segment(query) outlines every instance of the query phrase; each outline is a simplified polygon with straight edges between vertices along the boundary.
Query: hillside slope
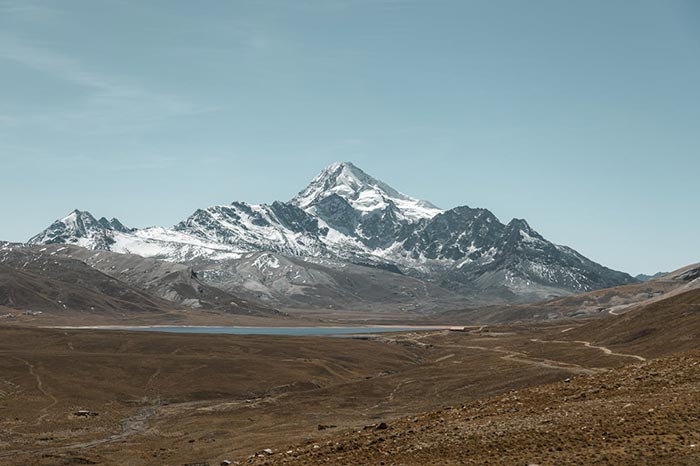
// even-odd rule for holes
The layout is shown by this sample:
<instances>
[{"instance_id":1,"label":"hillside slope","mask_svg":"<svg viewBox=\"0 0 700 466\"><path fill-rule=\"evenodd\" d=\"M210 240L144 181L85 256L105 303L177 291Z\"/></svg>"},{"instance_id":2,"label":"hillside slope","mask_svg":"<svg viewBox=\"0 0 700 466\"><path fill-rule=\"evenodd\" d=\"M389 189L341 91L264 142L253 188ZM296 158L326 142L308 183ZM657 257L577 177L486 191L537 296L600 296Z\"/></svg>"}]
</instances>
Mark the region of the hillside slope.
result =
<instances>
[{"instance_id":1,"label":"hillside slope","mask_svg":"<svg viewBox=\"0 0 700 466\"><path fill-rule=\"evenodd\" d=\"M618 315L639 307L649 305L692 290L700 288L700 264L693 264L654 279L643 282L591 291L535 303L508 305L483 306L464 309L447 310L436 318L440 321L455 324L461 323L470 324L497 324L507 322L531 320L548 320L566 318L595 317L610 315Z\"/></svg>"},{"instance_id":2,"label":"hillside slope","mask_svg":"<svg viewBox=\"0 0 700 466\"><path fill-rule=\"evenodd\" d=\"M72 246L27 247L20 245L4 244L0 249L0 305L20 310L69 312L73 311L91 313L98 315L111 314L124 317L131 313L171 311L177 309L213 309L235 314L261 316L281 316L278 311L254 303L250 303L215 288L201 284L187 267L175 264L144 259L140 257L104 252L99 253Z\"/></svg>"},{"instance_id":3,"label":"hillside slope","mask_svg":"<svg viewBox=\"0 0 700 466\"><path fill-rule=\"evenodd\" d=\"M580 465L669 465L697 465L700 439L700 352L694 352L633 365L590 376L577 377L568 381L517 391L383 424L331 436L318 441L289 447L271 455L261 454L239 464L272 465L299 465L322 464L347 465L369 464L402 465Z\"/></svg>"},{"instance_id":4,"label":"hillside slope","mask_svg":"<svg viewBox=\"0 0 700 466\"><path fill-rule=\"evenodd\" d=\"M235 314L267 315L273 316L282 314L271 307L265 306L254 300L247 300L213 285L200 278L202 272L187 265L147 258L131 254L122 254L101 250L91 250L70 245L49 245L44 248L47 254L57 257L66 257L79 260L96 269L119 280L141 289L153 295L187 308L209 310L217 310Z\"/></svg>"},{"instance_id":5,"label":"hillside slope","mask_svg":"<svg viewBox=\"0 0 700 466\"><path fill-rule=\"evenodd\" d=\"M621 315L611 316L605 319L592 321L581 327L570 332L565 337L575 339L588 340L614 348L620 348L649 356L658 356L698 347L700 340L700 289L694 289L634 309Z\"/></svg>"},{"instance_id":6,"label":"hillside slope","mask_svg":"<svg viewBox=\"0 0 700 466\"><path fill-rule=\"evenodd\" d=\"M0 305L18 310L47 311L76 311L90 313L104 313L120 315L131 312L160 312L178 307L172 303L158 298L98 271L78 260L53 256L16 247L6 247L0 250Z\"/></svg>"}]
</instances>

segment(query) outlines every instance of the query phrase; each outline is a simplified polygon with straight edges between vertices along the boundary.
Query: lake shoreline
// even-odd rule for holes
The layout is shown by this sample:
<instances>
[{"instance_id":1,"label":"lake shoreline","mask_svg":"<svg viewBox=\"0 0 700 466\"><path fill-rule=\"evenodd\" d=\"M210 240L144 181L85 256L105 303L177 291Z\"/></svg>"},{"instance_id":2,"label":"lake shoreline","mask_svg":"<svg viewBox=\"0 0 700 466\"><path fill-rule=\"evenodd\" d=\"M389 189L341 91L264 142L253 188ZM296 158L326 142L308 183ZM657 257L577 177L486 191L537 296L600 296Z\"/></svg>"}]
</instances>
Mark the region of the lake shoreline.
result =
<instances>
[{"instance_id":1,"label":"lake shoreline","mask_svg":"<svg viewBox=\"0 0 700 466\"><path fill-rule=\"evenodd\" d=\"M217 326L169 325L127 326L108 325L104 326L53 326L44 328L67 330L103 330L145 332L150 331L161 333L184 334L264 335L295 336L316 336L354 334L368 334L415 331L446 330L464 328L453 326L370 325L360 326L339 325L329 326L297 326L293 327L279 326Z\"/></svg>"}]
</instances>

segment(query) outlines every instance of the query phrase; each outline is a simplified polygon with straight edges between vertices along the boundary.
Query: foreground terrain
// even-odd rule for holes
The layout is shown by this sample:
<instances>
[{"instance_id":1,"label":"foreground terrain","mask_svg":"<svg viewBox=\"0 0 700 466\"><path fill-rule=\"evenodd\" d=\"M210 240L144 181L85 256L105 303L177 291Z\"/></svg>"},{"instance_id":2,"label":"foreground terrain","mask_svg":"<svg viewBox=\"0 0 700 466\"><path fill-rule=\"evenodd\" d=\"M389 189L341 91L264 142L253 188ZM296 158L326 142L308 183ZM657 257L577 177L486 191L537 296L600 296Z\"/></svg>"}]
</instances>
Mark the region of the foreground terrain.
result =
<instances>
[{"instance_id":1,"label":"foreground terrain","mask_svg":"<svg viewBox=\"0 0 700 466\"><path fill-rule=\"evenodd\" d=\"M475 328L466 332L430 331L368 337L364 339L214 335L180 335L108 331L2 328L0 332L0 463L17 465L92 464L119 465L181 465L192 463L218 464L225 459L241 461L264 449L285 450L289 444L326 442L347 430L386 422L394 429L396 418L504 394L527 387L574 378L576 388L580 378L645 359L643 355L627 353L577 341L546 342L574 332L576 323L542 327L522 325L497 329ZM76 416L81 409L98 415ZM531 409L516 403L507 408ZM354 456L348 456L349 464L358 464ZM317 461L301 458L301 465Z\"/></svg>"},{"instance_id":2,"label":"foreground terrain","mask_svg":"<svg viewBox=\"0 0 700 466\"><path fill-rule=\"evenodd\" d=\"M240 335L177 334L0 326L0 465L165 465L220 464L225 461L264 464L630 464L697 464L700 426L700 314L700 290L692 289L600 318L467 327L460 331L432 330L343 338Z\"/></svg>"},{"instance_id":3,"label":"foreground terrain","mask_svg":"<svg viewBox=\"0 0 700 466\"><path fill-rule=\"evenodd\" d=\"M510 392L506 394L399 420L388 425L350 432L317 442L254 458L253 464L284 465L326 464L341 465L375 464L398 465L560 465L565 464L594 465L696 465L700 463L700 353L696 351L682 355L660 359L590 376L581 377L535 388Z\"/></svg>"}]
</instances>

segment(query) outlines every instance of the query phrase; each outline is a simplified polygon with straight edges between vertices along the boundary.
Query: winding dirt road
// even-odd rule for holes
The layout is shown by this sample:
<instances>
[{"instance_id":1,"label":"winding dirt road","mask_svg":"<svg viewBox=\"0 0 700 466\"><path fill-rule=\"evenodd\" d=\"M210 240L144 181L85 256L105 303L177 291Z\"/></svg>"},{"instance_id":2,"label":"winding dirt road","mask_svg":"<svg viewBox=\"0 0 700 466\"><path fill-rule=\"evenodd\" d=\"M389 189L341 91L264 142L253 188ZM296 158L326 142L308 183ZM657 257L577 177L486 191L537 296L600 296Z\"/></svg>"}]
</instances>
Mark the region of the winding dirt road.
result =
<instances>
[{"instance_id":1,"label":"winding dirt road","mask_svg":"<svg viewBox=\"0 0 700 466\"><path fill-rule=\"evenodd\" d=\"M531 339L532 342L545 343L566 344L577 343L589 348L597 349L603 352L607 355L612 356L629 358L633 358L643 362L647 359L638 355L633 354L621 353L615 352L608 348L604 346L595 345L588 341L576 340L566 341L568 340L551 340Z\"/></svg>"}]
</instances>

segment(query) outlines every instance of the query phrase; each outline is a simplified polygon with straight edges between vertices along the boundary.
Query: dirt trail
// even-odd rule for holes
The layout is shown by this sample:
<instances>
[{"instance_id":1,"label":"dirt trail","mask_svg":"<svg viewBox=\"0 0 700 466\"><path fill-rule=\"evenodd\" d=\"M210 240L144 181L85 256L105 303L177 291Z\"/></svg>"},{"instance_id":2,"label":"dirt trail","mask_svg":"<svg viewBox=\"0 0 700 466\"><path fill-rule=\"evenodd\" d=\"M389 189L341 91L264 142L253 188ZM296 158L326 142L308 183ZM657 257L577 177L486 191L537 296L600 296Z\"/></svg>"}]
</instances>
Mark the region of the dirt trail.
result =
<instances>
[{"instance_id":1,"label":"dirt trail","mask_svg":"<svg viewBox=\"0 0 700 466\"><path fill-rule=\"evenodd\" d=\"M546 359L534 359L523 353L501 348L493 348L478 346L464 346L464 348L495 352L504 354L501 359L550 369L563 370L570 372L589 375L599 372L597 369L591 369L583 367L577 364L563 362Z\"/></svg>"},{"instance_id":2,"label":"dirt trail","mask_svg":"<svg viewBox=\"0 0 700 466\"><path fill-rule=\"evenodd\" d=\"M456 356L454 355L456 354L452 353L451 354L441 357L435 360L435 361L433 362L438 363L452 358Z\"/></svg>"},{"instance_id":3,"label":"dirt trail","mask_svg":"<svg viewBox=\"0 0 700 466\"><path fill-rule=\"evenodd\" d=\"M155 416L157 407L151 406L140 410L136 415L127 418L122 421L122 428L120 432L108 436L101 439L59 446L34 449L25 449L0 452L0 458L14 457L28 455L35 455L53 453L76 449L85 449L107 444L120 442L131 436L143 433L148 429L148 421Z\"/></svg>"},{"instance_id":4,"label":"dirt trail","mask_svg":"<svg viewBox=\"0 0 700 466\"><path fill-rule=\"evenodd\" d=\"M468 345L443 345L435 344L431 346L436 348L465 349L493 352L503 354L501 359L540 367L549 369L562 370L574 373L584 374L588 375L600 372L600 369L594 369L586 368L577 364L570 363L545 359L538 359L532 358L524 353L505 349L498 347L491 347ZM387 340L402 341L415 341L446 333L444 331L436 332L419 335L412 335L408 338L394 339L387 338ZM448 355L433 362L438 363L455 355ZM485 327L486 326L482 326L479 331Z\"/></svg>"},{"instance_id":5,"label":"dirt trail","mask_svg":"<svg viewBox=\"0 0 700 466\"><path fill-rule=\"evenodd\" d=\"M638 355L632 354L614 352L608 348L603 346L594 345L590 342L586 341L577 341L575 342L580 343L587 347L598 349L604 352L605 354L614 356L623 357L634 358L640 361L646 361L646 358Z\"/></svg>"},{"instance_id":6,"label":"dirt trail","mask_svg":"<svg viewBox=\"0 0 700 466\"><path fill-rule=\"evenodd\" d=\"M440 330L435 332L427 332L419 334L413 334L394 338L390 337L382 337L380 338L389 341L411 341L418 342L418 340L422 340L428 338L444 334L448 332L447 330Z\"/></svg>"},{"instance_id":7,"label":"dirt trail","mask_svg":"<svg viewBox=\"0 0 700 466\"><path fill-rule=\"evenodd\" d=\"M157 413L157 406L149 406L140 410L137 414L122 421L122 432L111 435L102 439L74 444L58 448L62 450L78 448L90 448L99 445L118 442L123 440L131 436L143 433L148 429L148 421Z\"/></svg>"},{"instance_id":8,"label":"dirt trail","mask_svg":"<svg viewBox=\"0 0 700 466\"><path fill-rule=\"evenodd\" d=\"M0 390L0 401L4 398L9 396L14 393L18 391L18 386L12 382L1 377L0 378L0 383L5 387Z\"/></svg>"},{"instance_id":9,"label":"dirt trail","mask_svg":"<svg viewBox=\"0 0 700 466\"><path fill-rule=\"evenodd\" d=\"M121 423L121 431L100 439L66 445L27 450L25 449L0 452L0 458L4 458L22 455L30 454L34 455L38 454L55 453L68 450L75 449L89 448L101 445L123 441L128 437L145 432L148 428L148 420L152 418L155 414L160 402L156 400L156 404L142 409L135 415L124 419ZM49 415L48 411L58 403L58 400L44 388L44 384L42 378L35 370L35 366L26 360L15 356L12 357L21 362L27 366L31 375L35 378L38 390L46 397L50 399L51 403L41 409L41 414L34 425L35 427L40 425L43 420ZM158 368L149 381L149 386L160 372L160 368Z\"/></svg>"},{"instance_id":10,"label":"dirt trail","mask_svg":"<svg viewBox=\"0 0 700 466\"><path fill-rule=\"evenodd\" d=\"M32 375L35 379L37 384L37 388L43 395L51 400L51 403L41 409L41 414L34 425L37 426L49 415L48 410L58 404L58 400L44 388L43 382L39 374L36 373L34 365L27 361L21 358L14 356L13 358L23 363L28 367L30 375Z\"/></svg>"},{"instance_id":11,"label":"dirt trail","mask_svg":"<svg viewBox=\"0 0 700 466\"><path fill-rule=\"evenodd\" d=\"M68 338L67 344L67 348L68 346L69 350L74 351L75 349L71 341L70 340L70 334L69 336L68 332L64 332L64 336Z\"/></svg>"},{"instance_id":12,"label":"dirt trail","mask_svg":"<svg viewBox=\"0 0 700 466\"><path fill-rule=\"evenodd\" d=\"M621 353L615 352L604 346L595 345L588 341L576 340L567 341L565 340L549 340L531 339L531 341L541 343L569 344L574 343L582 344L586 347L590 348L597 349L603 352L607 355L619 357L633 358L643 362L647 359L638 355L633 354Z\"/></svg>"},{"instance_id":13,"label":"dirt trail","mask_svg":"<svg viewBox=\"0 0 700 466\"><path fill-rule=\"evenodd\" d=\"M153 386L155 381L157 377L161 374L162 366L159 366L150 377L146 383L146 387L155 390Z\"/></svg>"},{"instance_id":14,"label":"dirt trail","mask_svg":"<svg viewBox=\"0 0 700 466\"><path fill-rule=\"evenodd\" d=\"M325 370L330 374L340 380L344 380L356 376L352 372L338 365L337 369L327 362L321 359L310 359L309 362ZM345 372L345 375L338 371L341 370Z\"/></svg>"},{"instance_id":15,"label":"dirt trail","mask_svg":"<svg viewBox=\"0 0 700 466\"><path fill-rule=\"evenodd\" d=\"M386 398L375 405L371 406L367 411L378 408L386 404L393 402L396 394L403 386L416 382L414 379L410 379L399 382Z\"/></svg>"}]
</instances>

